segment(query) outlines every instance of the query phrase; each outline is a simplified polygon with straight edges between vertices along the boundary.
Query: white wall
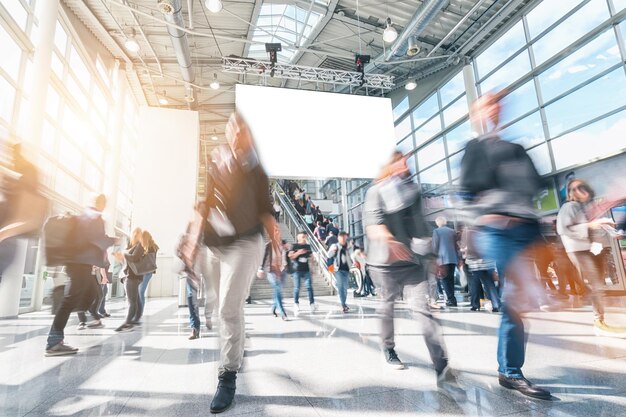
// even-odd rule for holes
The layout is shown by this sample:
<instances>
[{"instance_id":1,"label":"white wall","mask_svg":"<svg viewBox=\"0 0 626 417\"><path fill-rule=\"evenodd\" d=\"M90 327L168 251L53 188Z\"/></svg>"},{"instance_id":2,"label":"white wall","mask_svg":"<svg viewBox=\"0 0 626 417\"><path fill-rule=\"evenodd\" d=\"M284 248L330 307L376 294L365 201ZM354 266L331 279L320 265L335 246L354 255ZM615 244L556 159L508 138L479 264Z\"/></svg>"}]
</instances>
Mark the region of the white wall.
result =
<instances>
[{"instance_id":1,"label":"white wall","mask_svg":"<svg viewBox=\"0 0 626 417\"><path fill-rule=\"evenodd\" d=\"M171 296L178 294L178 279L173 270L175 257L174 250L179 237L183 233L190 218L196 195L196 186L198 175L199 119L198 112L147 107L140 107L139 140L135 176L132 223L132 228L139 227L150 231L161 249L157 260L159 269L151 282L149 292L149 296Z\"/></svg>"}]
</instances>

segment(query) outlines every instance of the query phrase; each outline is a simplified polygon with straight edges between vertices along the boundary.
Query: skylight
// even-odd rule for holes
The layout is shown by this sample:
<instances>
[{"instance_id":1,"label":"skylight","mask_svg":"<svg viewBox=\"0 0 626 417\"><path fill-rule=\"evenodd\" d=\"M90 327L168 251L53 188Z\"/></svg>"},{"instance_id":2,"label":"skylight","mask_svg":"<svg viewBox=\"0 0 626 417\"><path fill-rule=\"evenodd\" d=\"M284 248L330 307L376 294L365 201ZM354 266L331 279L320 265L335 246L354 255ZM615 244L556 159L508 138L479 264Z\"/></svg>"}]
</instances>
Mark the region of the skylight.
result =
<instances>
[{"instance_id":1,"label":"skylight","mask_svg":"<svg viewBox=\"0 0 626 417\"><path fill-rule=\"evenodd\" d=\"M268 54L265 50L264 43L282 43L282 51L278 53L278 61L282 63L289 63L297 52L293 45L302 46L307 40L314 29L324 16L316 11L294 5L267 3L262 5L253 35L252 40L261 44L251 44L248 57L263 60L268 60ZM326 5L325 1L316 1L315 4Z\"/></svg>"}]
</instances>

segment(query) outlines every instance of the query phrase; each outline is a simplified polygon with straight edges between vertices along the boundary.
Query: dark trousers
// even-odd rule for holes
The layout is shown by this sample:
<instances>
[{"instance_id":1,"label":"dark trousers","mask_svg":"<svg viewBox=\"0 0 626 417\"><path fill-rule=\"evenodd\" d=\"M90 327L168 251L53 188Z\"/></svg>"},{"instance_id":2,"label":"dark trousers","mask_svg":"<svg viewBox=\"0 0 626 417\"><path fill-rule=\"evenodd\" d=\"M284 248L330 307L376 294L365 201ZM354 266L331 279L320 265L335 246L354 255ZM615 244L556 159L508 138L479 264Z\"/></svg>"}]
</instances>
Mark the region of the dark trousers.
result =
<instances>
[{"instance_id":1,"label":"dark trousers","mask_svg":"<svg viewBox=\"0 0 626 417\"><path fill-rule=\"evenodd\" d=\"M125 324L132 324L135 318L139 308L139 287L142 282L142 277L139 277L139 279L126 279L126 295L129 303L129 307L126 319Z\"/></svg>"},{"instance_id":2,"label":"dark trousers","mask_svg":"<svg viewBox=\"0 0 626 417\"><path fill-rule=\"evenodd\" d=\"M90 280L89 289L92 293L96 295L95 299L88 308L87 310L95 321L101 319L101 317L98 311L101 301L102 303L103 296L102 289L95 276L92 276ZM83 323L87 322L85 311L79 311L78 313L79 321Z\"/></svg>"},{"instance_id":3,"label":"dark trousers","mask_svg":"<svg viewBox=\"0 0 626 417\"><path fill-rule=\"evenodd\" d=\"M394 307L396 299L401 298L402 294L406 290L407 299L414 316L420 327L432 361L438 374L447 366L448 360L441 327L439 323L431 314L427 304L427 298L429 283L424 271L420 266L411 265L408 266L370 267L369 271L374 282L382 295L383 304L379 312L382 314L381 329L382 348L387 349L395 348Z\"/></svg>"},{"instance_id":4,"label":"dark trousers","mask_svg":"<svg viewBox=\"0 0 626 417\"><path fill-rule=\"evenodd\" d=\"M500 298L498 289L496 287L492 277L493 275L493 270L479 270L471 271L470 269L468 276L471 308L480 308L480 301L481 295L486 295L492 303L492 308L500 308Z\"/></svg>"},{"instance_id":5,"label":"dark trousers","mask_svg":"<svg viewBox=\"0 0 626 417\"><path fill-rule=\"evenodd\" d=\"M102 294L102 298L100 303L98 307L98 313L103 316L107 314L106 307L106 297L108 293L108 285L106 284L101 284Z\"/></svg>"},{"instance_id":6,"label":"dark trousers","mask_svg":"<svg viewBox=\"0 0 626 417\"><path fill-rule=\"evenodd\" d=\"M446 264L441 266L442 272L440 278L442 286L446 296L446 300L448 304L452 304L456 305L457 301L454 294L455 287L454 282L455 264Z\"/></svg>"},{"instance_id":7,"label":"dark trousers","mask_svg":"<svg viewBox=\"0 0 626 417\"><path fill-rule=\"evenodd\" d=\"M82 308L86 302L87 298L91 298L90 303L93 302L93 298L89 297L92 278L91 274L92 270L92 265L72 264L66 265L66 273L69 277L69 289L66 287L66 292L60 306L55 315L47 340L47 347L51 348L64 340L64 329L71 314L74 310Z\"/></svg>"}]
</instances>

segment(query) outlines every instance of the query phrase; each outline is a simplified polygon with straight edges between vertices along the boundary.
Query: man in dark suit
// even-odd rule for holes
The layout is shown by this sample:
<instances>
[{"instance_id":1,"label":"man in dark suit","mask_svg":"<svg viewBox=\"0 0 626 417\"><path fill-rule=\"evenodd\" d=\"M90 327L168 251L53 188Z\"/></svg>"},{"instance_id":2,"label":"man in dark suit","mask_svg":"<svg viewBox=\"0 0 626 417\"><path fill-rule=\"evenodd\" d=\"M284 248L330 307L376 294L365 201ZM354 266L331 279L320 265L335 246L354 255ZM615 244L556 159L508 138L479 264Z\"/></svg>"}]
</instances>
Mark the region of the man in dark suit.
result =
<instances>
[{"instance_id":1,"label":"man in dark suit","mask_svg":"<svg viewBox=\"0 0 626 417\"><path fill-rule=\"evenodd\" d=\"M457 301L454 294L454 279L455 267L459 260L457 246L457 237L454 230L446 226L447 220L443 217L437 217L436 222L438 228L433 231L432 242L433 250L437 257L438 273L439 277L442 281L444 291L446 295L446 305L457 307Z\"/></svg>"}]
</instances>

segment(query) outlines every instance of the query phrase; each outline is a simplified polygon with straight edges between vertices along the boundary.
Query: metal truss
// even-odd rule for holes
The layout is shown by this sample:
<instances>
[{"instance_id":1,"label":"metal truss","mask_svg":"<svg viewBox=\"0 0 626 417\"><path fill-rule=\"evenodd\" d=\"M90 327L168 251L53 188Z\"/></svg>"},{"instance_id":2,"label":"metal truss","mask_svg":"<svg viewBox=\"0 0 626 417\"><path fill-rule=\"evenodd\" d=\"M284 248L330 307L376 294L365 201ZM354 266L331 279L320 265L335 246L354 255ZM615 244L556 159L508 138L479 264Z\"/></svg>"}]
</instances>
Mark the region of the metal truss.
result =
<instances>
[{"instance_id":1,"label":"metal truss","mask_svg":"<svg viewBox=\"0 0 626 417\"><path fill-rule=\"evenodd\" d=\"M363 83L363 75L359 72L346 71L286 64L265 62L252 59L224 57L222 59L222 72L246 75L267 76L279 79L288 79L300 81L342 85L353 87L360 87L375 88L385 90L391 90L395 85L393 76L381 74L365 74L365 79Z\"/></svg>"}]
</instances>

